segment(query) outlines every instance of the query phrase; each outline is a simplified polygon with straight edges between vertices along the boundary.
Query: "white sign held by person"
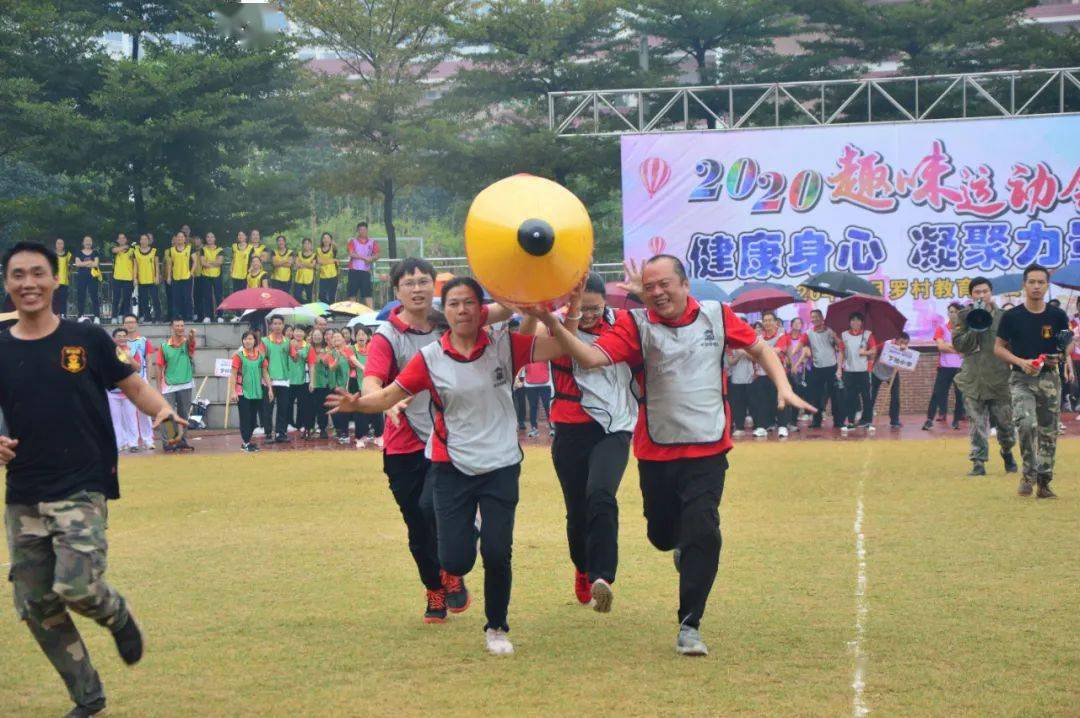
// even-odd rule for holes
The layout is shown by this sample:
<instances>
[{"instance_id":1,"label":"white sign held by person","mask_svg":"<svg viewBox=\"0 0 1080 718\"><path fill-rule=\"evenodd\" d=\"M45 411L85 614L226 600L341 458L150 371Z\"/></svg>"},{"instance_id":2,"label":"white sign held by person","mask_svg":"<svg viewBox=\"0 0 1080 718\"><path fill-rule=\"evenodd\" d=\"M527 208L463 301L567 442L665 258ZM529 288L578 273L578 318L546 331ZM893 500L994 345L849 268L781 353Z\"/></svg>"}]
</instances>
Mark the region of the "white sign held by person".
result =
<instances>
[{"instance_id":1,"label":"white sign held by person","mask_svg":"<svg viewBox=\"0 0 1080 718\"><path fill-rule=\"evenodd\" d=\"M215 360L214 375L221 378L228 378L230 375L232 366L230 358L218 358Z\"/></svg>"},{"instance_id":2,"label":"white sign held by person","mask_svg":"<svg viewBox=\"0 0 1080 718\"><path fill-rule=\"evenodd\" d=\"M884 346L879 361L886 366L908 371L914 370L917 364L920 355L918 351L911 349L904 349L889 341Z\"/></svg>"}]
</instances>

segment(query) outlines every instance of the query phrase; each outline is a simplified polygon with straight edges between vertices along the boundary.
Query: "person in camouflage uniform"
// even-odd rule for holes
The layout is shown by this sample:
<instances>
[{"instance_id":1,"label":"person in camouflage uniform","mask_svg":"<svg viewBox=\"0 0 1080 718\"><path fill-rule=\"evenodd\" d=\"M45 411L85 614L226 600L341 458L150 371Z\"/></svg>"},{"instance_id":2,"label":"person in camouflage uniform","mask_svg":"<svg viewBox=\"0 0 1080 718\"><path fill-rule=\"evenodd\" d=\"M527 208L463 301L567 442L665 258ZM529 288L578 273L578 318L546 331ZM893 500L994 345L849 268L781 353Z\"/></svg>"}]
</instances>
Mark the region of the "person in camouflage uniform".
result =
<instances>
[{"instance_id":1,"label":"person in camouflage uniform","mask_svg":"<svg viewBox=\"0 0 1080 718\"><path fill-rule=\"evenodd\" d=\"M1049 271L1040 265L1032 264L1023 271L1025 302L1006 312L1000 322L994 350L996 356L1012 366L1009 382L1012 408L1023 460L1023 476L1017 493L1022 496L1029 496L1034 492L1039 499L1057 498L1050 486L1053 476L1061 397L1061 379L1057 370L1063 353L1067 353L1072 337L1065 312L1046 303L1044 298L1049 285ZM1060 340L1063 333L1067 335L1063 346Z\"/></svg>"},{"instance_id":2,"label":"person in camouflage uniform","mask_svg":"<svg viewBox=\"0 0 1080 718\"><path fill-rule=\"evenodd\" d=\"M983 277L975 277L970 284L970 295L975 302L982 302L993 318L992 326L981 332L973 331L966 321L971 308L962 311L952 338L953 347L963 356L962 368L954 381L963 394L969 422L970 450L968 455L973 465L968 476L981 476L986 474L985 464L989 457L989 436L991 425L997 428L997 438L1006 472L1015 473L1018 469L1012 451L1016 443L1016 431L1014 426L1009 386L1010 367L994 355L994 346L998 328L1004 312L993 304L991 281Z\"/></svg>"}]
</instances>

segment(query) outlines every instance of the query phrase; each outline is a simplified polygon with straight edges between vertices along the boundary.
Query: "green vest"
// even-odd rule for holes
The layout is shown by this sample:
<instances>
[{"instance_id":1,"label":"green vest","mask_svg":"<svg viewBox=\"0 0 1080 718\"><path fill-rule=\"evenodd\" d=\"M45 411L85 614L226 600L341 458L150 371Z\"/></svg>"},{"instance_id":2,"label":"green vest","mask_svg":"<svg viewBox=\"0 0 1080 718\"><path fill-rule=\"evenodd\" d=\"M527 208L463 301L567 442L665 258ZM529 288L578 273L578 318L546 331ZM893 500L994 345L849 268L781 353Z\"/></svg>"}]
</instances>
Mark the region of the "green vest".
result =
<instances>
[{"instance_id":1,"label":"green vest","mask_svg":"<svg viewBox=\"0 0 1080 718\"><path fill-rule=\"evenodd\" d=\"M291 386L298 386L306 384L308 379L307 372L307 361L308 353L311 347L309 343L304 342L301 348L297 349L297 359L293 359L290 355L287 355L287 369L288 379Z\"/></svg>"},{"instance_id":2,"label":"green vest","mask_svg":"<svg viewBox=\"0 0 1080 718\"><path fill-rule=\"evenodd\" d=\"M289 341L285 338L280 344L276 344L268 337L263 337L261 341L266 350L266 355L269 363L268 370L271 381L284 381L288 379L288 363Z\"/></svg>"},{"instance_id":3,"label":"green vest","mask_svg":"<svg viewBox=\"0 0 1080 718\"><path fill-rule=\"evenodd\" d=\"M349 377L351 366L347 357L343 352L333 351L333 355L337 361L336 367L332 369L330 379L331 381L330 388L343 388L347 389L349 381Z\"/></svg>"},{"instance_id":4,"label":"green vest","mask_svg":"<svg viewBox=\"0 0 1080 718\"><path fill-rule=\"evenodd\" d=\"M167 340L160 347L165 360L165 383L171 386L183 385L193 381L193 364L188 352L186 341L178 347L172 347Z\"/></svg>"},{"instance_id":5,"label":"green vest","mask_svg":"<svg viewBox=\"0 0 1080 718\"><path fill-rule=\"evenodd\" d=\"M320 352L316 354L315 375L313 385L315 389L322 389L331 388L336 385L333 383L333 378L336 373L336 369L332 369L326 366L323 360L328 353L333 357L333 352Z\"/></svg>"},{"instance_id":6,"label":"green vest","mask_svg":"<svg viewBox=\"0 0 1080 718\"><path fill-rule=\"evenodd\" d=\"M241 360L241 366L242 394L243 398L251 400L259 400L263 399L262 364L265 358L258 352L255 359L248 358L244 351L240 349L237 353Z\"/></svg>"}]
</instances>

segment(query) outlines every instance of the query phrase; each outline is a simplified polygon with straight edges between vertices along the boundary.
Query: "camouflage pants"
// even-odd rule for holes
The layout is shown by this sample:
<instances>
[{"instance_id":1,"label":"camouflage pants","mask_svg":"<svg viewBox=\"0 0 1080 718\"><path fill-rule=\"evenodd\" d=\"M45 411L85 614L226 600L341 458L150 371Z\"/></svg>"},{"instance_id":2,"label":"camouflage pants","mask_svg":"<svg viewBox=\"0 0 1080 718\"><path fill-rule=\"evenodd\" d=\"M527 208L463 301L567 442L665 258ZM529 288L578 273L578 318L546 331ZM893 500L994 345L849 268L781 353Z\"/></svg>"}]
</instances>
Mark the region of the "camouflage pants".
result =
<instances>
[{"instance_id":1,"label":"camouflage pants","mask_svg":"<svg viewBox=\"0 0 1080 718\"><path fill-rule=\"evenodd\" d=\"M123 598L104 581L107 552L106 532L107 508L105 497L99 493L80 492L64 500L27 505L13 504L6 506L5 523L11 563L9 578L13 585L15 606L19 617L26 622L32 634L65 683L72 699L77 705L94 706L104 703L104 691L99 677L92 665L85 645L69 614L67 608L108 627L124 625L128 615Z\"/></svg>"},{"instance_id":2,"label":"camouflage pants","mask_svg":"<svg viewBox=\"0 0 1080 718\"><path fill-rule=\"evenodd\" d=\"M1052 478L1060 411L1061 382L1055 370L1041 372L1035 376L1029 376L1021 372L1012 371L1009 382L1013 416L1017 431L1023 462L1023 477L1030 481L1048 483Z\"/></svg>"},{"instance_id":3,"label":"camouflage pants","mask_svg":"<svg viewBox=\"0 0 1080 718\"><path fill-rule=\"evenodd\" d=\"M964 401L969 423L970 447L969 458L974 462L986 462L989 457L989 435L991 424L998 429L997 440L1003 453L1011 451L1016 443L1016 429L1014 425L1011 403L1003 400L984 400L974 399L965 393Z\"/></svg>"}]
</instances>

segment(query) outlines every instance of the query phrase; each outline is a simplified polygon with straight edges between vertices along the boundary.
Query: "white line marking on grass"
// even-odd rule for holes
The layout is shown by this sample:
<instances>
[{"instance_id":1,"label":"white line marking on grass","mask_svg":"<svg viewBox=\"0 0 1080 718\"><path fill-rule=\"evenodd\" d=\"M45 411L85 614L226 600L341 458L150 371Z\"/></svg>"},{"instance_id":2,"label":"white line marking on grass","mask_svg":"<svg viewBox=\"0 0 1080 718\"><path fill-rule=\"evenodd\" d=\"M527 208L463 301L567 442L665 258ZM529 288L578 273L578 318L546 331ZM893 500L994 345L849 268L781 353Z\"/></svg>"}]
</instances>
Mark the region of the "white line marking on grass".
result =
<instances>
[{"instance_id":1,"label":"white line marking on grass","mask_svg":"<svg viewBox=\"0 0 1080 718\"><path fill-rule=\"evenodd\" d=\"M857 488L856 509L853 530L855 537L855 550L857 562L857 574L855 588L855 614L854 639L850 644L854 654L854 666L852 686L853 690L853 717L860 718L870 713L864 697L865 682L868 656L863 644L868 614L866 556L866 543L863 529L864 517L864 490L865 476L869 469L869 455L867 454Z\"/></svg>"}]
</instances>

